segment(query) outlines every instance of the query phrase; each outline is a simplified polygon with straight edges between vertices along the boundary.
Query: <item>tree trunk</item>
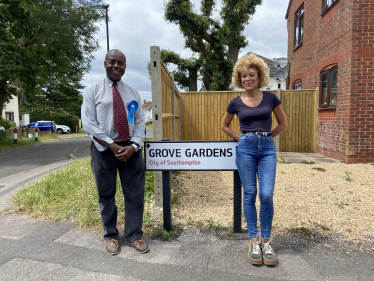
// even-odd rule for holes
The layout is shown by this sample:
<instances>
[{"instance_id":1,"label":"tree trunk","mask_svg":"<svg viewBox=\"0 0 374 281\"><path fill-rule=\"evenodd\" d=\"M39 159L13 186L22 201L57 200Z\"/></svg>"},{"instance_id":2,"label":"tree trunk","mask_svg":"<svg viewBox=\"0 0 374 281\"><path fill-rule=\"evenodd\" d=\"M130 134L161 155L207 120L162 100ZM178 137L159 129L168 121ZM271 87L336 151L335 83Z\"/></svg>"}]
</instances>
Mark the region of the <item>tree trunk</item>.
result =
<instances>
[{"instance_id":1,"label":"tree trunk","mask_svg":"<svg viewBox=\"0 0 374 281\"><path fill-rule=\"evenodd\" d=\"M240 50L240 48L236 46L233 42L231 42L228 44L229 48L229 57L235 64L238 59L238 55Z\"/></svg>"},{"instance_id":2,"label":"tree trunk","mask_svg":"<svg viewBox=\"0 0 374 281\"><path fill-rule=\"evenodd\" d=\"M189 70L189 91L198 91L197 85L198 75L197 70Z\"/></svg>"}]
</instances>

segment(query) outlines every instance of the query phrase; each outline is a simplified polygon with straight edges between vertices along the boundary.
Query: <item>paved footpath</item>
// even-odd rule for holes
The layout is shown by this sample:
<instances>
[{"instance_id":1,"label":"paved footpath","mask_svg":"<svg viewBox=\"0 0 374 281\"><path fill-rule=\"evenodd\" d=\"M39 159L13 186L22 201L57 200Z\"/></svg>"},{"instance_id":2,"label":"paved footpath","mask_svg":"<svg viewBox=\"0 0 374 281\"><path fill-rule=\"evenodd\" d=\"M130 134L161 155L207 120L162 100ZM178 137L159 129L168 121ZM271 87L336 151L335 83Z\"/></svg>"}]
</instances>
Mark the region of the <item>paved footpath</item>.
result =
<instances>
[{"instance_id":1,"label":"paved footpath","mask_svg":"<svg viewBox=\"0 0 374 281\"><path fill-rule=\"evenodd\" d=\"M289 235L285 236L273 235L272 244L278 255L278 265L270 267L250 265L247 255L249 241L246 233L236 234L229 238L223 238L219 233L209 229L187 229L175 241L165 242L158 240L147 240L151 249L147 254L139 254L121 239L122 250L119 255L111 256L106 253L103 239L99 233L78 230L73 222L49 223L5 211L0 214L0 281L23 280L256 280L260 281L285 280L374 280L374 251L368 251L364 248L374 248L373 244L356 246L339 241L322 237ZM62 166L67 163L58 163ZM51 169L57 168L51 165Z\"/></svg>"}]
</instances>

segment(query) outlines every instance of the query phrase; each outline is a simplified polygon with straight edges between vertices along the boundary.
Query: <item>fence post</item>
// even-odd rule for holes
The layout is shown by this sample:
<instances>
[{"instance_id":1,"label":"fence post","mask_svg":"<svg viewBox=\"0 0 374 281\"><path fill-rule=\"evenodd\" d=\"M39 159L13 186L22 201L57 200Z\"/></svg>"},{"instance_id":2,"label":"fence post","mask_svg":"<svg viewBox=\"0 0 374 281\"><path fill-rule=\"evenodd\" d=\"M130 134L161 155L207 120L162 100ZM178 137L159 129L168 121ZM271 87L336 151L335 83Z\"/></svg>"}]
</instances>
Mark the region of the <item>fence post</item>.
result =
<instances>
[{"instance_id":1,"label":"fence post","mask_svg":"<svg viewBox=\"0 0 374 281\"><path fill-rule=\"evenodd\" d=\"M171 74L171 109L171 113L173 116L171 122L172 120L171 140L174 141L175 141L175 106L175 89L174 80L174 76L175 75Z\"/></svg>"},{"instance_id":2,"label":"fence post","mask_svg":"<svg viewBox=\"0 0 374 281\"><path fill-rule=\"evenodd\" d=\"M172 223L171 202L171 184L170 171L162 171L163 192L163 215L164 229L167 231L172 231ZM167 137L161 140L164 141L170 141Z\"/></svg>"},{"instance_id":3,"label":"fence post","mask_svg":"<svg viewBox=\"0 0 374 281\"><path fill-rule=\"evenodd\" d=\"M234 179L233 181L234 185L233 190L234 188L234 199L233 222L234 220L233 227L233 232L236 233L241 233L241 220L242 206L241 208L242 200L242 191L241 182L240 178L239 173L236 169L233 173L234 175Z\"/></svg>"},{"instance_id":4,"label":"fence post","mask_svg":"<svg viewBox=\"0 0 374 281\"><path fill-rule=\"evenodd\" d=\"M279 133L276 137L276 152L280 152L281 151L280 148L280 135ZM279 99L280 101L281 99L281 93L282 91L280 87L281 85L282 84L278 82L277 96ZM278 126L278 121L277 124Z\"/></svg>"},{"instance_id":5,"label":"fence post","mask_svg":"<svg viewBox=\"0 0 374 281\"><path fill-rule=\"evenodd\" d=\"M17 130L15 127L14 132L14 144L17 144Z\"/></svg>"},{"instance_id":6,"label":"fence post","mask_svg":"<svg viewBox=\"0 0 374 281\"><path fill-rule=\"evenodd\" d=\"M178 102L178 117L179 115L178 122L178 134L179 140L183 140L181 138L181 120L182 116L181 111L181 94L182 93L178 92L178 97L179 95Z\"/></svg>"},{"instance_id":7,"label":"fence post","mask_svg":"<svg viewBox=\"0 0 374 281\"><path fill-rule=\"evenodd\" d=\"M318 105L319 99L318 101L319 95L319 89L317 86L314 93L314 106L311 108L314 108L313 112L314 118L313 119L314 124L313 128L314 134L312 151L315 153L318 153L318 113Z\"/></svg>"},{"instance_id":8,"label":"fence post","mask_svg":"<svg viewBox=\"0 0 374 281\"><path fill-rule=\"evenodd\" d=\"M151 46L150 49L151 76L152 101L152 105L153 141L161 141L163 137L162 118L162 93L161 70L161 61L160 46ZM154 194L155 206L163 206L163 201L162 186L163 188L162 172L158 171L154 171Z\"/></svg>"}]
</instances>

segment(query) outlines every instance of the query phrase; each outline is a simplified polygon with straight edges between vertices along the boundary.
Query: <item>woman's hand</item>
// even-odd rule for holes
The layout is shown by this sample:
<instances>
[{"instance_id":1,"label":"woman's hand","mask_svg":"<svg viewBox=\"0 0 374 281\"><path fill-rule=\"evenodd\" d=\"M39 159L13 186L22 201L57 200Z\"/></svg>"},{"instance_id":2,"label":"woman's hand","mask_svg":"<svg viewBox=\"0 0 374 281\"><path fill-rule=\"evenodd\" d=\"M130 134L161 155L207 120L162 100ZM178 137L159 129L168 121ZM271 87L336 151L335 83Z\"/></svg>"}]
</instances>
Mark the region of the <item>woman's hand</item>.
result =
<instances>
[{"instance_id":1,"label":"woman's hand","mask_svg":"<svg viewBox=\"0 0 374 281\"><path fill-rule=\"evenodd\" d=\"M271 132L271 136L274 137L281 133L284 130L288 127L287 118L285 113L281 105L279 105L273 109L276 119L278 123L278 126Z\"/></svg>"}]
</instances>

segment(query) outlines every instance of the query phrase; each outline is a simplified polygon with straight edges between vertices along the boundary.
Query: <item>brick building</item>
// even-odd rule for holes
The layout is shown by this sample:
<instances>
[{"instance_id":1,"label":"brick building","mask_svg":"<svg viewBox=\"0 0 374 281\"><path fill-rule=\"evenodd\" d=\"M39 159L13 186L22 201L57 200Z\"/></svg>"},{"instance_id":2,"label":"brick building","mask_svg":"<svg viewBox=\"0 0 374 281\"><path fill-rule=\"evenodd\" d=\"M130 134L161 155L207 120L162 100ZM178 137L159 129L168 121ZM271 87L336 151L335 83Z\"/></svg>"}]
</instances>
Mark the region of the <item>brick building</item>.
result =
<instances>
[{"instance_id":1,"label":"brick building","mask_svg":"<svg viewBox=\"0 0 374 281\"><path fill-rule=\"evenodd\" d=\"M361 163L374 162L374 0L290 0L286 16L288 33L288 57L291 63L288 89L310 89L319 88L318 153L349 163ZM306 68L309 61L309 74Z\"/></svg>"}]
</instances>

